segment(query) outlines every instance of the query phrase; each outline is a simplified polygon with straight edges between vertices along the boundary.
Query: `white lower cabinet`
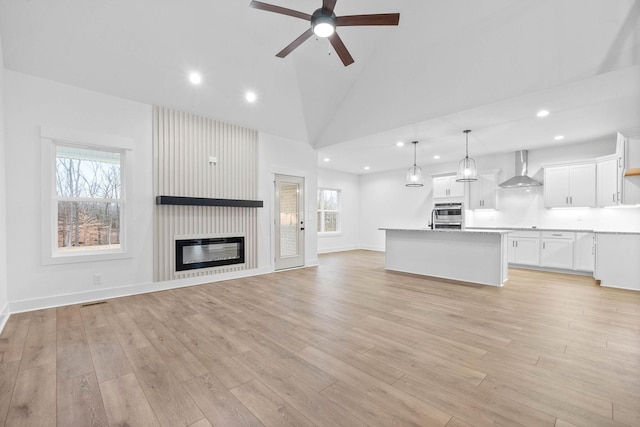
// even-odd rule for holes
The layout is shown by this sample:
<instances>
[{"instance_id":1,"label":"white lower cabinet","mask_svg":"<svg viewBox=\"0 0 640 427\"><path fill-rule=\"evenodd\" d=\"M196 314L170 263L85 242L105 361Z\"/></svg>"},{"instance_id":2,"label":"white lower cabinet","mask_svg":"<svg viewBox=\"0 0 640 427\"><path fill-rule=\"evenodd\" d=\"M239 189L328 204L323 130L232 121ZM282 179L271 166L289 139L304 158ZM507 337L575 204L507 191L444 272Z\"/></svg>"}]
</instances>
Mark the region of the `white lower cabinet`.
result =
<instances>
[{"instance_id":1,"label":"white lower cabinet","mask_svg":"<svg viewBox=\"0 0 640 427\"><path fill-rule=\"evenodd\" d=\"M574 248L574 269L581 271L594 271L595 263L595 237L594 233L578 232L576 234L576 238Z\"/></svg>"},{"instance_id":2,"label":"white lower cabinet","mask_svg":"<svg viewBox=\"0 0 640 427\"><path fill-rule=\"evenodd\" d=\"M540 266L565 269L574 269L574 249L575 233L571 232L542 232L541 247Z\"/></svg>"},{"instance_id":3,"label":"white lower cabinet","mask_svg":"<svg viewBox=\"0 0 640 427\"><path fill-rule=\"evenodd\" d=\"M627 234L615 233L596 233L596 265L595 278L601 281L601 286L629 289L640 291L640 262L638 262L638 255L640 252L640 233L631 233Z\"/></svg>"},{"instance_id":4,"label":"white lower cabinet","mask_svg":"<svg viewBox=\"0 0 640 427\"><path fill-rule=\"evenodd\" d=\"M594 233L588 232L556 231L513 231L508 238L508 263L524 266L545 267L553 269L573 270L587 272L593 272L595 267L595 242Z\"/></svg>"},{"instance_id":5,"label":"white lower cabinet","mask_svg":"<svg viewBox=\"0 0 640 427\"><path fill-rule=\"evenodd\" d=\"M540 249L539 232L535 231L518 231L510 234L508 240L508 259L509 263L524 265L539 265L540 259Z\"/></svg>"}]
</instances>

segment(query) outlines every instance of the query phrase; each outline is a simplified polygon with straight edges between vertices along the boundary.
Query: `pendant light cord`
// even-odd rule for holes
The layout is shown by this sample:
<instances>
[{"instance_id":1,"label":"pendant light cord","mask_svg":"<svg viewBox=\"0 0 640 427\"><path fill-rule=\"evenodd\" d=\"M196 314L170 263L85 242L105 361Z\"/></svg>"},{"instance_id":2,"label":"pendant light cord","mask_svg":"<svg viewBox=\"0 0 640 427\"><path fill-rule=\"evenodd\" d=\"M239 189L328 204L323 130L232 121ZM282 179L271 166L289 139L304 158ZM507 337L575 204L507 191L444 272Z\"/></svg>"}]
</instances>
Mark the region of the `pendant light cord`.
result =
<instances>
[{"instance_id":1,"label":"pendant light cord","mask_svg":"<svg viewBox=\"0 0 640 427\"><path fill-rule=\"evenodd\" d=\"M470 130L465 130L464 132L466 135L466 156L465 158L469 159L468 154L468 137Z\"/></svg>"}]
</instances>

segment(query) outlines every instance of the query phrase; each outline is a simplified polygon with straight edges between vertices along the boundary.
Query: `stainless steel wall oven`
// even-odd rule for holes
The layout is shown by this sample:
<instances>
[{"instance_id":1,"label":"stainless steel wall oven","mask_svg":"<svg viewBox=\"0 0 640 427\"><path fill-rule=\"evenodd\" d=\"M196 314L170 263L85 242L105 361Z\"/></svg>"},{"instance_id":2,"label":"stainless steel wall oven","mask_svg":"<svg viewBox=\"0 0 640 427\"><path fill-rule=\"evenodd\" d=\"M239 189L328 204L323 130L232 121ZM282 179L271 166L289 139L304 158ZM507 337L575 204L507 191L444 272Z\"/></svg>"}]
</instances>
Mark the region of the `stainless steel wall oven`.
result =
<instances>
[{"instance_id":1,"label":"stainless steel wall oven","mask_svg":"<svg viewBox=\"0 0 640 427\"><path fill-rule=\"evenodd\" d=\"M436 203L431 215L431 229L456 229L460 230L464 229L464 208L462 203Z\"/></svg>"}]
</instances>

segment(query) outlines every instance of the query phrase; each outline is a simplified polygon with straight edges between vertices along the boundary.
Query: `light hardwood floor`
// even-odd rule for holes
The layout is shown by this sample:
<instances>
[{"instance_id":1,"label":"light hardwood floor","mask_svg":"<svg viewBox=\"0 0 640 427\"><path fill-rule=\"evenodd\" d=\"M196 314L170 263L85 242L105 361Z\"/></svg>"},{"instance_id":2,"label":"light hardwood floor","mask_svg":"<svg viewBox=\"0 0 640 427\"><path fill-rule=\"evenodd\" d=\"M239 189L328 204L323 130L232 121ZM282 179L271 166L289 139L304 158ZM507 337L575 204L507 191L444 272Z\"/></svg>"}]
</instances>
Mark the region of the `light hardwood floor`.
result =
<instances>
[{"instance_id":1,"label":"light hardwood floor","mask_svg":"<svg viewBox=\"0 0 640 427\"><path fill-rule=\"evenodd\" d=\"M12 315L0 337L0 421L8 426L305 426L417 425L458 427L487 425L578 426L640 426L640 293L598 287L591 278L512 269L509 282L502 288L454 284L383 270L383 253L356 251L322 256L318 267L110 300L103 304L65 307Z\"/></svg>"}]
</instances>

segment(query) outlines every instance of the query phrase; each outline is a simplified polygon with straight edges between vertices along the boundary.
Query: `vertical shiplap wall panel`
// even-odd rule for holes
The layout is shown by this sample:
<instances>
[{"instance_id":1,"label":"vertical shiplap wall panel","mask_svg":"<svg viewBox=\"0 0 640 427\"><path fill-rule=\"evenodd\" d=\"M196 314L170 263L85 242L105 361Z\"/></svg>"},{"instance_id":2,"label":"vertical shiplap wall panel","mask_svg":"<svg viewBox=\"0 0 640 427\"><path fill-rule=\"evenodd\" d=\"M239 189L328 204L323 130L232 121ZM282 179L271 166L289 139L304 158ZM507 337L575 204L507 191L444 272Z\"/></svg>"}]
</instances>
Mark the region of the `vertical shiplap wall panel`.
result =
<instances>
[{"instance_id":1,"label":"vertical shiplap wall panel","mask_svg":"<svg viewBox=\"0 0 640 427\"><path fill-rule=\"evenodd\" d=\"M257 131L162 107L153 107L153 135L154 195L162 195L255 200L257 196ZM257 209L245 208L156 205L154 213L154 281L161 281L179 278L202 276L257 267ZM232 266L175 273L175 239L177 235L201 236L214 235L245 235L245 264L241 266ZM209 164L209 156L217 157L217 164Z\"/></svg>"}]
</instances>

